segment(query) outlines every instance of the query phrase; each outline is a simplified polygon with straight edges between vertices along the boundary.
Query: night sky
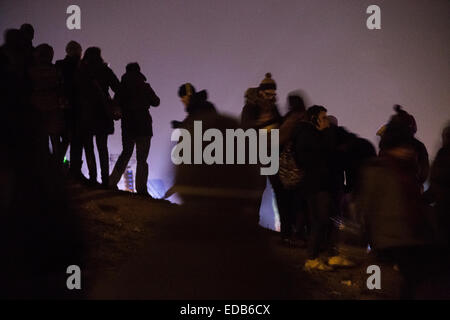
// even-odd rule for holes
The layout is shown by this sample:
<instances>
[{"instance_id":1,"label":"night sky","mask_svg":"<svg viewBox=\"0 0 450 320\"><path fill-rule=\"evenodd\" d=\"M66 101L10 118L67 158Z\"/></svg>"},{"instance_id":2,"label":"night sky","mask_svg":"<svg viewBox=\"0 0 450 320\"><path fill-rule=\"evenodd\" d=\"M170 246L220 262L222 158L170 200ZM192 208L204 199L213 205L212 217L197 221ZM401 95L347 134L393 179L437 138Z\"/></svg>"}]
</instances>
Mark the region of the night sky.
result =
<instances>
[{"instance_id":1,"label":"night sky","mask_svg":"<svg viewBox=\"0 0 450 320\"><path fill-rule=\"evenodd\" d=\"M339 119L339 124L377 144L376 130L386 122L393 112L392 105L398 103L415 116L418 126L418 138L424 142L433 158L439 146L441 130L450 118L450 0L394 0L387 1L343 0L285 0L281 1L253 0L202 0L128 1L98 0L57 1L51 0L10 1L0 0L0 30L17 27L27 21L35 27L34 45L47 42L55 48L55 60L63 58L66 43L71 40L77 40L85 50L88 46L100 46L105 60L120 79L127 63L137 61L161 100L160 107L151 110L155 135L152 141L149 159L150 179L163 179L169 187L171 178L170 148L171 120L181 120L186 116L176 92L180 84L189 81L198 89L207 89L211 100L220 111L238 116L243 106L245 90L251 86L257 86L269 70L278 84L279 106L283 114L286 109L286 96L290 91L301 89L307 94L308 104L322 104ZM381 30L367 30L366 25L366 7L376 3L381 9ZM81 30L68 30L66 26L66 7L76 3L81 9ZM110 153L121 153L120 123L116 121L116 132L110 139Z\"/></svg>"}]
</instances>

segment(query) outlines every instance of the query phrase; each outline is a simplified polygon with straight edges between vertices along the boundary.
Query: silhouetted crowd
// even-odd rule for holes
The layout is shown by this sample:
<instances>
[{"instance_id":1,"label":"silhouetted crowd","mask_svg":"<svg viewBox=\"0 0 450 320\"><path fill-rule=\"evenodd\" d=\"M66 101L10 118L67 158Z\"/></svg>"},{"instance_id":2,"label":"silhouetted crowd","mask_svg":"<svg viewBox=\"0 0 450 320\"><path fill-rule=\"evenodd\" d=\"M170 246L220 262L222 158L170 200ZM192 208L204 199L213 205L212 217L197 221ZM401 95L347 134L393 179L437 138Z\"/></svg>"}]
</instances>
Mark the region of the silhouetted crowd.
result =
<instances>
[{"instance_id":1,"label":"silhouetted crowd","mask_svg":"<svg viewBox=\"0 0 450 320\"><path fill-rule=\"evenodd\" d=\"M275 104L276 84L269 73L259 87L248 89L246 95L247 100L242 113L242 125L248 128L267 129L280 128L280 168L278 174L269 178L274 191L280 218L282 243L292 247L307 246L308 258L305 263L305 270L330 271L337 267L351 267L355 263L337 251L340 230L350 229L360 243L369 247L378 259L391 262L403 273L406 285L402 292L403 297L410 297L421 280L437 270L426 270L432 266L449 263L450 225L448 221L450 188L449 125L444 129L442 136L443 144L436 157L430 171L428 153L424 144L415 137L417 127L415 119L399 105L394 106L395 112L376 134L380 137L378 154L370 142L339 126L335 117L328 115L325 107L317 105L306 108L301 95L293 94L288 96L289 112L282 118ZM429 177L429 189L424 193L424 184Z\"/></svg>"},{"instance_id":2,"label":"silhouetted crowd","mask_svg":"<svg viewBox=\"0 0 450 320\"><path fill-rule=\"evenodd\" d=\"M277 84L268 72L260 84L247 90L240 121L221 115L209 100L206 90L198 91L189 82L179 86L178 94L188 116L182 121L172 121L172 127L193 131L194 121L202 120L204 129L216 128L222 131L231 128L279 130L279 172L268 178L275 195L280 221L281 244L294 248L307 247L308 258L304 269L326 271L353 265L351 257L344 257L338 250L339 230L350 224L358 226L360 244L367 246L381 259L388 259L399 266L407 279L417 277L417 266L427 262L427 253L439 247L439 254L448 258L450 241L450 126L442 132L442 145L430 169L428 153L423 143L415 137L417 127L414 117L398 105L394 106L394 113L376 134L380 137L378 154L372 143L338 125L338 120L328 114L328 109L321 105L306 106L301 94L293 93L288 96L289 112L283 116L277 108ZM71 40L66 47L66 58L54 62L53 48L47 44L33 45L34 28L26 23L20 29L7 30L0 50L2 123L0 137L3 154L0 167L2 180L8 182L2 188L2 211L12 224L19 223L11 212L20 215L20 210L28 210L38 203L42 205L42 210L58 211L66 204L54 205L57 194L65 197L62 174L68 170L70 179L92 186L116 189L136 146L137 167L136 176L136 189L139 194L150 196L147 189L148 169L147 159L153 134L150 107L160 106L160 100L141 71L138 63L129 63L120 81L102 58L99 47L89 47L84 51L79 43ZM248 213L248 220L256 225L266 181L265 176L259 175L259 165L183 165L176 167L175 184L168 193L179 193L185 201L231 205ZM109 169L108 136L114 133L114 120L121 120L123 150L111 173ZM34 205L25 202L33 192L50 195L47 205L42 199L35 199ZM101 186L97 181L97 165L94 150L95 137L101 171ZM83 149L89 173L88 179L81 173ZM70 163L67 169L65 157L70 145ZM424 184L428 179L430 187L424 192ZM15 208L18 200L26 203Z\"/></svg>"}]
</instances>

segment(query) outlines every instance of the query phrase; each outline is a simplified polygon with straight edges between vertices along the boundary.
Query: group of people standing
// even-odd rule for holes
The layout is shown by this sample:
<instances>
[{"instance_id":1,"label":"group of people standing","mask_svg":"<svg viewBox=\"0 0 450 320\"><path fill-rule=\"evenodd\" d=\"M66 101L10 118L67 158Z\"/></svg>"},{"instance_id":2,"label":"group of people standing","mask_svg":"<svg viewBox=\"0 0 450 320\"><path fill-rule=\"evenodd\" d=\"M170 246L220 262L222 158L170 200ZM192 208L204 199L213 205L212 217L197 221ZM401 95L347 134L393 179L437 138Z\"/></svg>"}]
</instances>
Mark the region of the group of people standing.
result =
<instances>
[{"instance_id":1,"label":"group of people standing","mask_svg":"<svg viewBox=\"0 0 450 320\"><path fill-rule=\"evenodd\" d=\"M1 48L0 53L6 70L18 81L23 103L23 111L34 119L33 124L38 145L47 150L58 166L62 166L64 158L70 144L70 173L72 177L92 186L97 185L97 164L94 151L94 137L96 142L101 172L101 186L107 188L116 188L131 156L135 145L137 150L137 167L136 188L138 193L148 195L147 186L148 169L147 160L152 134L152 120L147 108L159 106L160 100L142 74L138 63L127 64L126 71L120 80L103 60L99 47L88 47L84 53L80 44L71 40L66 47L66 57L53 63L54 52L52 47L46 43L33 47L34 28L30 25L25 23L20 29L8 29L5 34L5 43ZM109 171L108 136L114 133L114 120L121 119L123 150L112 172ZM85 178L81 171L83 148L89 173L89 179ZM49 138L52 143L49 151Z\"/></svg>"},{"instance_id":2,"label":"group of people standing","mask_svg":"<svg viewBox=\"0 0 450 320\"><path fill-rule=\"evenodd\" d=\"M437 244L448 247L450 226L448 215L450 194L449 128L443 131L443 145L430 170L427 149L415 136L417 129L415 118L398 105L394 107L395 113L377 133L380 137L379 151L368 141L339 126L336 118L329 115L326 107L318 105L307 107L301 95L293 94L288 96L289 112L282 117L277 106L277 84L269 72L258 86L247 89L240 123L219 114L214 105L209 102L206 90L197 92L192 84L186 82L177 91L188 115L183 121L172 121L172 128L190 128L194 120L205 120L208 127L279 130L280 171L269 179L275 194L280 218L282 243L294 247L301 241L307 243L308 258L305 264L305 269L328 271L340 266L350 266L354 263L336 250L337 227L333 222L345 216L360 222L367 243L377 252L388 252L397 259L410 262L403 252ZM48 43L32 47L34 31L31 25L25 24L19 29L10 29L5 34L5 43L0 49L2 76L2 88L13 88L2 99L7 103L13 100L21 107L10 111L9 117L15 124L20 117L29 117L36 146L47 148L49 156L60 166L70 144L70 175L92 185L97 185L97 168L93 143L95 137L101 169L101 186L115 189L136 145L137 157L136 188L138 193L148 195L147 186L148 170L147 159L153 132L149 106L158 107L160 100L141 72L139 63L129 63L120 81L103 60L99 47L89 47L83 54L81 45L73 40L66 45L66 57L53 64L53 49ZM236 187L237 182L224 166L214 172L221 172L212 184L212 171L200 171L188 176L178 175L178 181L187 184L195 182L200 188L226 180L228 188ZM114 133L114 120L121 120L123 150L110 174L107 136ZM258 212L266 182L263 176L252 175L252 183L242 180L247 190L254 190L252 204L254 211ZM81 172L83 148L89 173L89 179L85 179ZM430 177L430 188L424 193L423 184ZM48 150L49 137L53 150ZM320 258L325 251L327 259Z\"/></svg>"},{"instance_id":3,"label":"group of people standing","mask_svg":"<svg viewBox=\"0 0 450 320\"><path fill-rule=\"evenodd\" d=\"M306 242L308 258L305 262L305 270L331 271L336 267L349 267L355 265L352 260L340 254L337 248L338 230L343 221L352 221L360 227L360 240L382 259L386 258L399 265L410 283L419 278L419 267L430 262L428 254L438 248L439 256L449 258L450 226L448 219L450 190L449 125L444 129L442 136L443 144L436 157L430 173L429 157L425 145L415 137L417 127L415 119L399 105L394 106L395 113L377 133L379 137L379 148L378 155L372 143L339 126L336 118L328 114L324 106L314 105L307 108L300 94L292 94L288 96L289 112L281 117L276 105L276 84L269 72L259 86L246 91L246 103L242 112L242 124L243 128L268 129L279 128L280 146L280 168L278 174L269 178L275 194L280 219L282 243L296 248ZM428 178L430 187L424 193L424 185Z\"/></svg>"}]
</instances>

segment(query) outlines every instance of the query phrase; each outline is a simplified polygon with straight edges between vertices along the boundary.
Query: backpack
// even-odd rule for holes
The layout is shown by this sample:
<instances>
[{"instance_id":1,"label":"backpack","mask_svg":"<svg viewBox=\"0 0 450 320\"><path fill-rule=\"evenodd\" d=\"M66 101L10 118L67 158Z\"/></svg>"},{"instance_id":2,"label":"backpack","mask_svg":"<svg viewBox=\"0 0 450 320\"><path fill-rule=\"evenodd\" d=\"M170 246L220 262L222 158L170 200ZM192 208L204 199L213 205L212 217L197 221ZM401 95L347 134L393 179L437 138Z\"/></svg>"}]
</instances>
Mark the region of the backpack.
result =
<instances>
[{"instance_id":1,"label":"backpack","mask_svg":"<svg viewBox=\"0 0 450 320\"><path fill-rule=\"evenodd\" d=\"M291 190L298 186L303 179L304 175L304 170L298 167L295 157L293 141L288 141L285 145L280 155L279 164L279 172L278 172L280 180L284 188L288 190Z\"/></svg>"}]
</instances>

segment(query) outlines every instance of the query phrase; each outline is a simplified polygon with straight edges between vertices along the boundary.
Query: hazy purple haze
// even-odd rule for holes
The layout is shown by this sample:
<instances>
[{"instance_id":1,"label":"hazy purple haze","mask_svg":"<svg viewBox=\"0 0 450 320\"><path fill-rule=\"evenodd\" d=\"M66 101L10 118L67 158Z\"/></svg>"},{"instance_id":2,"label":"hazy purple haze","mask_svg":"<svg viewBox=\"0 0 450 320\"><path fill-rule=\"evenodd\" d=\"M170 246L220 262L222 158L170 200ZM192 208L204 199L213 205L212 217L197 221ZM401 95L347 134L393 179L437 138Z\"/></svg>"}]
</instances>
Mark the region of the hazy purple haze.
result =
<instances>
[{"instance_id":1,"label":"hazy purple haze","mask_svg":"<svg viewBox=\"0 0 450 320\"><path fill-rule=\"evenodd\" d=\"M415 116L418 124L418 137L426 144L432 159L440 143L440 132L450 116L450 0L392 0L388 1L344 0L286 0L282 1L252 0L239 1L235 0L95 1L50 1L46 0L6 1L0 1L0 30L18 26L27 21L35 26L35 45L46 42L55 48L55 60L64 57L64 49L67 42L73 40L80 42L84 49L90 46L101 46L104 58L120 78L128 62L137 61L162 101L160 107L152 110L155 136L152 141L149 160L150 178L163 179L170 184L170 120L182 120L185 115L177 94L177 87L188 80L199 89L207 88L211 100L220 111L238 116L243 106L243 95L246 88L258 85L267 71L271 72L278 85L280 109L284 113L287 92L302 88L307 94L309 104L322 104L339 119L341 125L376 143L375 131L392 115L392 104L399 103ZM366 25L366 7L374 3L381 7L381 30L367 30ZM81 7L81 30L68 30L66 26L66 7L74 3ZM110 139L110 153L120 153L120 125L116 122L116 133Z\"/></svg>"}]
</instances>

